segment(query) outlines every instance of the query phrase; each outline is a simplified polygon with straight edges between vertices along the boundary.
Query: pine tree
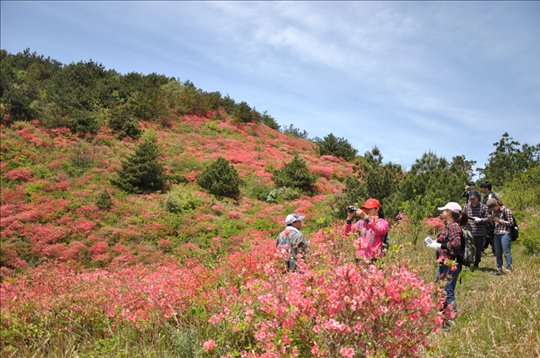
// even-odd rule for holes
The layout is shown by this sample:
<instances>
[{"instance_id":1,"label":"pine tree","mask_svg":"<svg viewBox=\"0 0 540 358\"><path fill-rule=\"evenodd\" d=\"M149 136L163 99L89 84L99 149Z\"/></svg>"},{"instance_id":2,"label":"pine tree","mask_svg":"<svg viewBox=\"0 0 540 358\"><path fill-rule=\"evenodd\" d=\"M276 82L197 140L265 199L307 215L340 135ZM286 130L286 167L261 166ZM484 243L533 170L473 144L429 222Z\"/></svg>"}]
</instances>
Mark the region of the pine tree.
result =
<instances>
[{"instance_id":1,"label":"pine tree","mask_svg":"<svg viewBox=\"0 0 540 358\"><path fill-rule=\"evenodd\" d=\"M276 171L273 176L273 179L277 187L284 187L297 188L309 194L313 193L314 189L315 178L310 174L305 160L296 155L291 161L285 165L284 169Z\"/></svg>"},{"instance_id":2,"label":"pine tree","mask_svg":"<svg viewBox=\"0 0 540 358\"><path fill-rule=\"evenodd\" d=\"M229 161L220 157L205 169L198 181L198 184L203 188L207 190L211 193L219 197L221 196L226 197L237 198L240 193L239 187L240 183L240 179L237 171Z\"/></svg>"},{"instance_id":3,"label":"pine tree","mask_svg":"<svg viewBox=\"0 0 540 358\"><path fill-rule=\"evenodd\" d=\"M322 139L318 138L315 138L315 142L319 145L319 151L320 155L330 155L343 158L345 160L349 161L355 158L357 150L353 148L351 144L344 138L339 138L331 133Z\"/></svg>"},{"instance_id":4,"label":"pine tree","mask_svg":"<svg viewBox=\"0 0 540 358\"><path fill-rule=\"evenodd\" d=\"M118 172L118 177L112 180L113 184L130 193L139 193L158 190L162 189L166 180L163 166L158 160L161 153L156 143L157 142L155 132L151 131L146 134L142 139L141 143L136 147L135 152L122 163L122 167Z\"/></svg>"}]
</instances>

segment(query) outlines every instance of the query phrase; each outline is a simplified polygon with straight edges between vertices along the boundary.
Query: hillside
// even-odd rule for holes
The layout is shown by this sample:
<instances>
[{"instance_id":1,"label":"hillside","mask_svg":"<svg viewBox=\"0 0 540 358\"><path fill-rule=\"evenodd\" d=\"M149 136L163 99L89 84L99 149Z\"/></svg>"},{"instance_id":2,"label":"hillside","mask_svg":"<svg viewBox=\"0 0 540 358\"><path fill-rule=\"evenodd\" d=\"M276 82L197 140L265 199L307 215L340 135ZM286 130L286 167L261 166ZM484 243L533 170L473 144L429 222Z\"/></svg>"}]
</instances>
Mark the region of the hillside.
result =
<instances>
[{"instance_id":1,"label":"hillside","mask_svg":"<svg viewBox=\"0 0 540 358\"><path fill-rule=\"evenodd\" d=\"M473 163L460 155L449 161L428 151L407 171L394 163L384 163L377 147L361 156L344 139L329 135L323 139L308 140L294 131L281 130L273 118L219 93L208 93L165 76L116 73L92 62L63 65L28 52L14 56L2 52L2 74L0 192L0 351L2 356L145 357L317 357L518 356L524 352L540 355L538 328L539 238L540 145L521 147L505 132L483 173L502 187L499 193L520 221L521 237L514 245L516 271L504 277L492 277L493 257L484 258L480 271L463 270L457 296L460 309L454 329L441 333L442 320L450 314L440 310L441 284L432 284L436 262L420 238L437 233L444 225L438 217L430 217L447 201L460 201L462 185L470 179ZM356 259L357 237L343 234L343 208L369 197L380 198L391 224L389 253L375 264ZM166 179L160 188L133 193L114 185L125 163L150 134L155 138ZM275 236L283 229L285 216L292 211L304 215L311 250L296 272L284 272L283 255L275 250ZM198 180L217 158L226 158L240 175L240 193L233 198L212 195ZM297 156L306 163L314 183L312 192L276 184L276 175ZM341 158L323 153L325 149L338 152L343 149Z\"/></svg>"},{"instance_id":2,"label":"hillside","mask_svg":"<svg viewBox=\"0 0 540 358\"><path fill-rule=\"evenodd\" d=\"M92 138L85 140L63 129L45 129L37 120L32 123L20 122L2 129L2 220L2 264L4 276L11 269L34 266L49 259L57 261L76 261L88 266L122 265L138 262L159 262L168 256L181 257L199 249L208 249L216 240L225 249L250 241L251 237L272 237L283 225L284 216L293 211L307 215L313 231L317 219L328 215L329 196L340 191L343 179L352 172L352 165L331 156L319 156L314 144L306 140L286 135L263 125L256 124L232 125L230 117L219 121L197 116L176 117L167 128L145 121L142 126L156 131L164 165L170 179L169 192L129 195L109 184L121 162L133 150L135 140L118 140L104 128ZM307 160L311 171L318 175L315 196L269 203L263 198L273 189L272 170L281 168L297 153ZM221 156L231 161L237 169L243 182L240 200L219 200L197 187L196 180L206 163ZM166 200L171 195L179 195L194 206L179 213L167 211ZM112 207L108 210L99 209L96 203L104 191L111 195Z\"/></svg>"}]
</instances>

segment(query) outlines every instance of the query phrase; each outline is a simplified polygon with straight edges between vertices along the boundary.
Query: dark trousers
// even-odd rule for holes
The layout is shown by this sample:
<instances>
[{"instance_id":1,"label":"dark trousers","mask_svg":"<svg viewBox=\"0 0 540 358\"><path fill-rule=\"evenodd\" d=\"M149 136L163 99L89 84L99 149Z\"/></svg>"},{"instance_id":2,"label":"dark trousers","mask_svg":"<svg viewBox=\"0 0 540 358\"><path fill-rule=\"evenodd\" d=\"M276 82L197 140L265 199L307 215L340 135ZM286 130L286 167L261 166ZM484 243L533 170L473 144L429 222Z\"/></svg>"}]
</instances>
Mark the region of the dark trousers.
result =
<instances>
[{"instance_id":1,"label":"dark trousers","mask_svg":"<svg viewBox=\"0 0 540 358\"><path fill-rule=\"evenodd\" d=\"M485 236L474 236L474 240L476 249L475 254L475 258L474 265L478 266L478 265L481 261L482 251L483 251L486 238Z\"/></svg>"},{"instance_id":2,"label":"dark trousers","mask_svg":"<svg viewBox=\"0 0 540 358\"><path fill-rule=\"evenodd\" d=\"M492 251L495 255L494 236L494 227L492 223L488 223L487 225L486 223L486 235L483 247L483 250L487 249L491 244L492 250Z\"/></svg>"},{"instance_id":3,"label":"dark trousers","mask_svg":"<svg viewBox=\"0 0 540 358\"><path fill-rule=\"evenodd\" d=\"M453 311L457 313L457 305L455 296L455 292L458 276L462 269L462 265L458 264L452 268L442 263L437 269L435 283L442 279L446 279L445 289L445 293L446 299L443 308L445 308L451 304L453 309Z\"/></svg>"}]
</instances>

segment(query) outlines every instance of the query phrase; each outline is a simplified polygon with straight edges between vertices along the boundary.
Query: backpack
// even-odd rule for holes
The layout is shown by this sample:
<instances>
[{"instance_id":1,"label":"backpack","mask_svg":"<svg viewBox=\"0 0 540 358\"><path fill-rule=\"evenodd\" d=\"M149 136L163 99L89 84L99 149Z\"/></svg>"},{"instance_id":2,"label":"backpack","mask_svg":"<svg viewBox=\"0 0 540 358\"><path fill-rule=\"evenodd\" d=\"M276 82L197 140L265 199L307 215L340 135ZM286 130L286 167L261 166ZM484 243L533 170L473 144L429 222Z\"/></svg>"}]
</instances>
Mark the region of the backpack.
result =
<instances>
[{"instance_id":1,"label":"backpack","mask_svg":"<svg viewBox=\"0 0 540 358\"><path fill-rule=\"evenodd\" d=\"M512 216L512 223L509 229L509 234L511 238L511 241L515 241L518 239L519 235L519 227L516 220L514 216ZM508 213L505 209L504 214L505 217L508 221Z\"/></svg>"},{"instance_id":2,"label":"backpack","mask_svg":"<svg viewBox=\"0 0 540 358\"><path fill-rule=\"evenodd\" d=\"M290 231L286 229L278 235L277 241L276 244L276 248L282 253L291 253L291 248Z\"/></svg>"},{"instance_id":3,"label":"backpack","mask_svg":"<svg viewBox=\"0 0 540 358\"><path fill-rule=\"evenodd\" d=\"M473 235L471 231L464 228L462 228L461 231L462 236L461 240L460 257L458 258L458 262L466 266L469 266L474 263L476 254L476 248L474 239Z\"/></svg>"},{"instance_id":4,"label":"backpack","mask_svg":"<svg viewBox=\"0 0 540 358\"><path fill-rule=\"evenodd\" d=\"M510 232L511 241L515 241L518 239L519 235L519 228L517 223L515 217L513 217L513 222L510 228Z\"/></svg>"}]
</instances>

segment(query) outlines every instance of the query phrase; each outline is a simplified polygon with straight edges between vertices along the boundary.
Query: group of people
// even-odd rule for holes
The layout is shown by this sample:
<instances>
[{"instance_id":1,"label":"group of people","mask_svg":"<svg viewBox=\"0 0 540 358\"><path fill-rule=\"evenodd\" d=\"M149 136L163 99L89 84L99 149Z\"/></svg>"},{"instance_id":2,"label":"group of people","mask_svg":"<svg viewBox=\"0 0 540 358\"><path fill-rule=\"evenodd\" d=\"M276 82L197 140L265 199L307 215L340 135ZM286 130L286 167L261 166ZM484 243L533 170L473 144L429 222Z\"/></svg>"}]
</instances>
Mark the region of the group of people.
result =
<instances>
[{"instance_id":1,"label":"group of people","mask_svg":"<svg viewBox=\"0 0 540 358\"><path fill-rule=\"evenodd\" d=\"M475 241L476 251L476 255L474 263L471 269L474 270L478 268L482 255L487 248L492 247L492 253L496 256L497 268L494 275L503 275L503 254L506 261L505 267L507 271L512 271L512 259L510 230L513 224L514 220L511 210L504 206L502 202L492 190L492 184L488 182L481 183L480 187L484 195L482 201L480 193L475 188L475 183L471 182L466 187L462 197L467 201L463 210L464 215L469 219L466 222L466 228L472 232Z\"/></svg>"},{"instance_id":2,"label":"group of people","mask_svg":"<svg viewBox=\"0 0 540 358\"><path fill-rule=\"evenodd\" d=\"M388 236L387 236L389 224L384 218L380 202L376 199L370 197L361 207L357 208L353 206L347 207L347 218L344 230L345 234L352 232L356 233L358 238L356 254L359 258L362 257L373 262L383 255L389 246ZM301 231L304 224L305 217L294 213L288 215L285 219L286 228L278 235L276 242L276 247L288 256L286 263L286 269L293 272L296 268L296 261L299 254L303 256L309 253L309 241ZM359 219L353 225L353 220L356 215Z\"/></svg>"},{"instance_id":3,"label":"group of people","mask_svg":"<svg viewBox=\"0 0 540 358\"><path fill-rule=\"evenodd\" d=\"M510 209L506 208L492 190L492 184L486 181L480 185L484 198L475 188L475 182L470 182L461 196L467 200L464 207L455 202L449 202L444 206L438 208L441 219L445 221L445 227L434 240L425 238L429 248L435 250L438 263L435 282L445 279L445 290L446 297L443 309L448 307L456 313L457 309L455 295L457 280L463 266L461 260L464 249L464 227L472 233L476 250L471 272L478 268L485 249L491 245L496 258L497 267L494 275L503 275L503 254L506 262L505 271L512 272L512 261L510 229L513 223L513 215ZM358 208L350 205L347 209L347 216L344 229L345 234L353 232L358 237L355 242L357 257L373 262L383 256L388 247L388 224L382 212L380 202L374 198L369 198ZM288 253L289 258L286 263L287 270L292 271L296 270L296 261L299 254L304 255L309 252L309 241L301 231L305 217L294 213L288 215L285 220L286 228L278 235L276 246ZM358 220L353 222L356 216Z\"/></svg>"}]
</instances>

